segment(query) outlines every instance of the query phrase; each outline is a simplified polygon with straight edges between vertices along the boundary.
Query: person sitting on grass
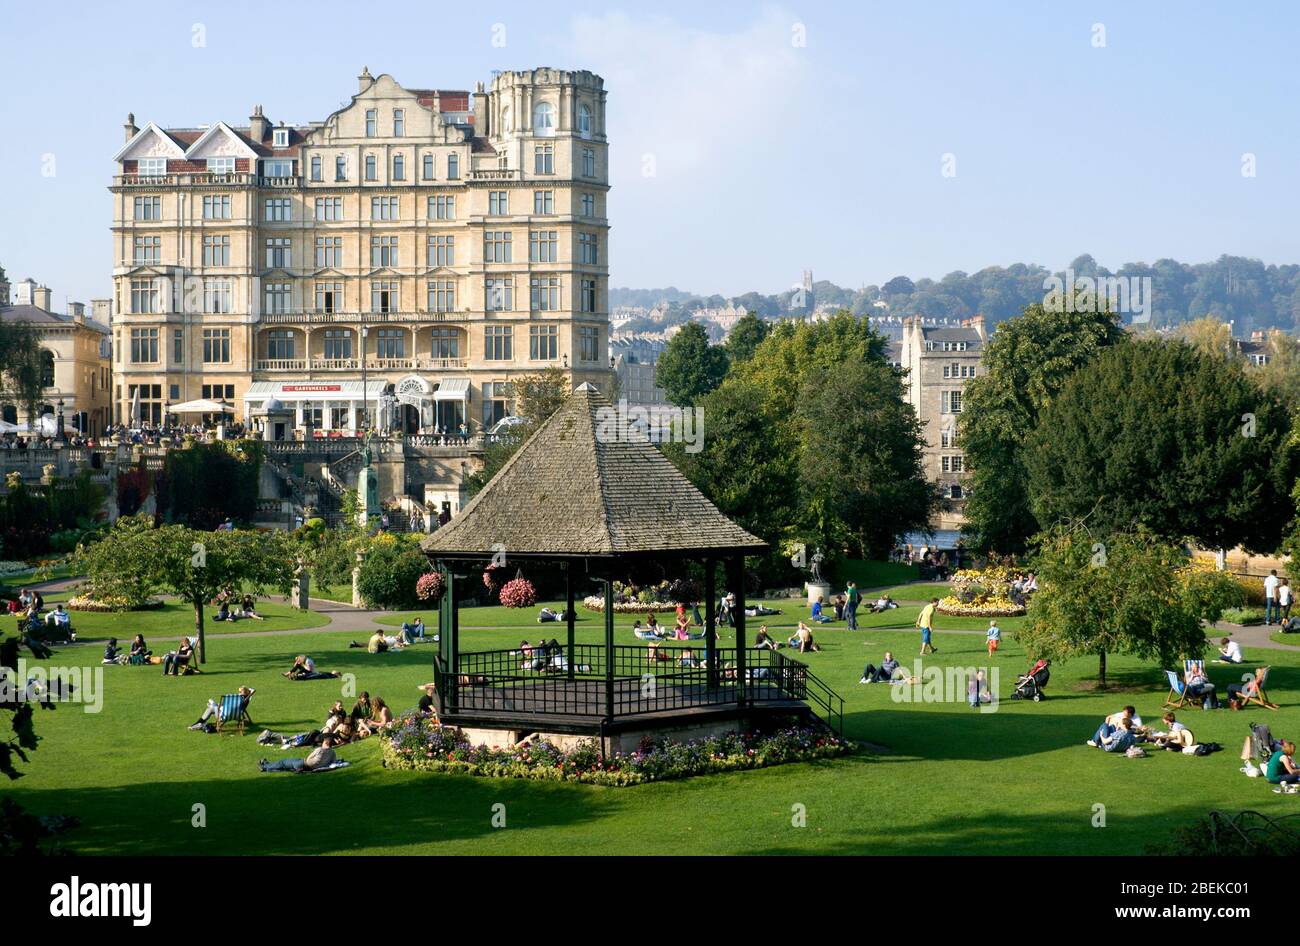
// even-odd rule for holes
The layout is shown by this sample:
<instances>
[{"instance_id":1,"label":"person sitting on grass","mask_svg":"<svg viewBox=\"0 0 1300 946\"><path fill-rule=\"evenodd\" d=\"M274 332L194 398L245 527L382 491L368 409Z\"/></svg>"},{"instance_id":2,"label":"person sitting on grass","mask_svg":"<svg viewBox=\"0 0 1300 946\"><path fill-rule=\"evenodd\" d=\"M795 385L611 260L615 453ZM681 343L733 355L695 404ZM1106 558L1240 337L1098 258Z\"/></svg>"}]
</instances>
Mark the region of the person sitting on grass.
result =
<instances>
[{"instance_id":1,"label":"person sitting on grass","mask_svg":"<svg viewBox=\"0 0 1300 946\"><path fill-rule=\"evenodd\" d=\"M228 621L233 622L238 619L236 614L230 608L227 600L222 600L219 606L219 610L212 620L219 621Z\"/></svg>"},{"instance_id":2,"label":"person sitting on grass","mask_svg":"<svg viewBox=\"0 0 1300 946\"><path fill-rule=\"evenodd\" d=\"M419 717L430 718L436 718L437 714L435 703L436 688L434 682L418 685L417 689L421 690L422 694L417 704L416 713Z\"/></svg>"},{"instance_id":3,"label":"person sitting on grass","mask_svg":"<svg viewBox=\"0 0 1300 946\"><path fill-rule=\"evenodd\" d=\"M264 617L257 612L255 604L255 600L251 594L245 593L242 597L240 611L244 618L259 620L264 620Z\"/></svg>"},{"instance_id":4,"label":"person sitting on grass","mask_svg":"<svg viewBox=\"0 0 1300 946\"><path fill-rule=\"evenodd\" d=\"M63 603L57 603L54 609L47 613L44 620L47 626L58 628L69 628L71 621L70 615L64 608Z\"/></svg>"},{"instance_id":5,"label":"person sitting on grass","mask_svg":"<svg viewBox=\"0 0 1300 946\"><path fill-rule=\"evenodd\" d=\"M349 643L349 648L360 648L365 647L368 653L373 654L385 653L391 650L400 649L407 646L400 636L385 636L381 628L374 632L365 645L354 640Z\"/></svg>"},{"instance_id":6,"label":"person sitting on grass","mask_svg":"<svg viewBox=\"0 0 1300 946\"><path fill-rule=\"evenodd\" d=\"M655 614L652 612L647 615L645 630L658 637L664 637L661 626L658 623Z\"/></svg>"},{"instance_id":7,"label":"person sitting on grass","mask_svg":"<svg viewBox=\"0 0 1300 946\"><path fill-rule=\"evenodd\" d=\"M822 649L815 642L811 628L803 622L799 621L795 632L789 639L787 643L791 648L796 648L801 652L817 652Z\"/></svg>"},{"instance_id":8,"label":"person sitting on grass","mask_svg":"<svg viewBox=\"0 0 1300 946\"><path fill-rule=\"evenodd\" d=\"M647 640L658 639L658 635L647 628L643 627L639 619L634 622L632 629L635 636L639 639Z\"/></svg>"},{"instance_id":9,"label":"person sitting on grass","mask_svg":"<svg viewBox=\"0 0 1300 946\"><path fill-rule=\"evenodd\" d=\"M129 656L129 661L134 664L141 664L147 662L152 655L152 651L148 649L146 642L142 635L137 633L133 639L130 647Z\"/></svg>"},{"instance_id":10,"label":"person sitting on grass","mask_svg":"<svg viewBox=\"0 0 1300 946\"><path fill-rule=\"evenodd\" d=\"M829 623L832 619L823 613L823 608L824 596L819 596L816 602L813 603L811 611L811 621L818 623Z\"/></svg>"},{"instance_id":11,"label":"person sitting on grass","mask_svg":"<svg viewBox=\"0 0 1300 946\"><path fill-rule=\"evenodd\" d=\"M220 707L217 700L209 699L206 708L200 717L187 728L198 731L209 729L209 720L218 715ZM246 701L256 690L246 686L240 686L236 692Z\"/></svg>"},{"instance_id":12,"label":"person sitting on grass","mask_svg":"<svg viewBox=\"0 0 1300 946\"><path fill-rule=\"evenodd\" d=\"M1104 739L1112 735L1123 726L1128 730L1140 724L1140 718L1136 717L1136 709L1132 705L1121 708L1122 710L1106 717L1092 738L1087 741L1087 745L1094 747L1101 747L1104 743Z\"/></svg>"},{"instance_id":13,"label":"person sitting on grass","mask_svg":"<svg viewBox=\"0 0 1300 946\"><path fill-rule=\"evenodd\" d=\"M846 600L844 595L841 593L836 595L833 601L835 620L843 620L845 616L845 612Z\"/></svg>"},{"instance_id":14,"label":"person sitting on grass","mask_svg":"<svg viewBox=\"0 0 1300 946\"><path fill-rule=\"evenodd\" d=\"M168 653L163 660L163 671L164 675L170 674L174 676L179 675L182 667L187 667L193 658L193 646L188 638L183 637L177 651Z\"/></svg>"},{"instance_id":15,"label":"person sitting on grass","mask_svg":"<svg viewBox=\"0 0 1300 946\"><path fill-rule=\"evenodd\" d=\"M979 708L982 703L992 703L992 697L988 688L984 669L979 669L969 678L967 688L969 706L973 708Z\"/></svg>"},{"instance_id":16,"label":"person sitting on grass","mask_svg":"<svg viewBox=\"0 0 1300 946\"><path fill-rule=\"evenodd\" d=\"M765 625L759 627L755 638L754 649L762 649L777 650L782 646L779 642L772 638Z\"/></svg>"},{"instance_id":17,"label":"person sitting on grass","mask_svg":"<svg viewBox=\"0 0 1300 946\"><path fill-rule=\"evenodd\" d=\"M1220 646L1219 651L1221 655L1221 662L1236 664L1244 663L1244 656L1240 644L1228 637L1225 637L1220 640Z\"/></svg>"},{"instance_id":18,"label":"person sitting on grass","mask_svg":"<svg viewBox=\"0 0 1300 946\"><path fill-rule=\"evenodd\" d=\"M880 682L889 683L893 681L895 673L899 670L900 664L894 656L891 651L885 651L881 666L878 668L869 663L865 666L859 683L868 684Z\"/></svg>"},{"instance_id":19,"label":"person sitting on grass","mask_svg":"<svg viewBox=\"0 0 1300 946\"><path fill-rule=\"evenodd\" d=\"M117 640L115 637L109 639L105 648L102 664L115 664L124 663L127 658L117 644Z\"/></svg>"},{"instance_id":20,"label":"person sitting on grass","mask_svg":"<svg viewBox=\"0 0 1300 946\"><path fill-rule=\"evenodd\" d=\"M648 643L648 654L649 658L652 662L659 661L672 661L673 658L670 652L661 648L661 642L657 640L653 640Z\"/></svg>"},{"instance_id":21,"label":"person sitting on grass","mask_svg":"<svg viewBox=\"0 0 1300 946\"><path fill-rule=\"evenodd\" d=\"M327 736L322 741L321 745L310 753L305 759L295 758L282 759L272 762L266 759L259 760L258 767L263 772L277 772L281 771L300 772L326 768L334 764L338 759L333 747L335 743L333 736Z\"/></svg>"},{"instance_id":22,"label":"person sitting on grass","mask_svg":"<svg viewBox=\"0 0 1300 946\"><path fill-rule=\"evenodd\" d=\"M420 616L416 616L411 623L404 622L401 627L406 637L411 640L422 639L426 636L426 627Z\"/></svg>"},{"instance_id":23,"label":"person sitting on grass","mask_svg":"<svg viewBox=\"0 0 1300 946\"><path fill-rule=\"evenodd\" d=\"M1177 750L1195 745L1193 734L1188 727L1177 721L1174 712L1165 712L1162 718L1164 729L1149 736L1149 741L1157 747Z\"/></svg>"},{"instance_id":24,"label":"person sitting on grass","mask_svg":"<svg viewBox=\"0 0 1300 946\"><path fill-rule=\"evenodd\" d=\"M338 678L343 675L339 672L331 672L317 671L314 661L308 655L297 655L291 668L282 675L292 680L309 680Z\"/></svg>"},{"instance_id":25,"label":"person sitting on grass","mask_svg":"<svg viewBox=\"0 0 1300 946\"><path fill-rule=\"evenodd\" d=\"M1282 740L1280 747L1273 752L1265 766L1264 773L1268 783L1285 785L1300 783L1300 769L1294 759L1296 748L1294 743L1288 740Z\"/></svg>"},{"instance_id":26,"label":"person sitting on grass","mask_svg":"<svg viewBox=\"0 0 1300 946\"><path fill-rule=\"evenodd\" d=\"M375 697L371 714L369 718L357 722L356 729L359 738L365 738L383 730L391 728L394 722L394 715L381 697Z\"/></svg>"},{"instance_id":27,"label":"person sitting on grass","mask_svg":"<svg viewBox=\"0 0 1300 946\"><path fill-rule=\"evenodd\" d=\"M1136 736L1131 719L1121 719L1119 725L1109 733L1102 736L1098 743L1099 747L1108 752L1125 752L1136 743Z\"/></svg>"},{"instance_id":28,"label":"person sitting on grass","mask_svg":"<svg viewBox=\"0 0 1300 946\"><path fill-rule=\"evenodd\" d=\"M352 709L347 715L348 719L354 727L358 726L371 718L373 711L373 706L368 691L362 691Z\"/></svg>"},{"instance_id":29,"label":"person sitting on grass","mask_svg":"<svg viewBox=\"0 0 1300 946\"><path fill-rule=\"evenodd\" d=\"M697 668L703 665L701 661L696 657L691 648L688 647L683 649L678 658L678 665L684 668Z\"/></svg>"}]
</instances>

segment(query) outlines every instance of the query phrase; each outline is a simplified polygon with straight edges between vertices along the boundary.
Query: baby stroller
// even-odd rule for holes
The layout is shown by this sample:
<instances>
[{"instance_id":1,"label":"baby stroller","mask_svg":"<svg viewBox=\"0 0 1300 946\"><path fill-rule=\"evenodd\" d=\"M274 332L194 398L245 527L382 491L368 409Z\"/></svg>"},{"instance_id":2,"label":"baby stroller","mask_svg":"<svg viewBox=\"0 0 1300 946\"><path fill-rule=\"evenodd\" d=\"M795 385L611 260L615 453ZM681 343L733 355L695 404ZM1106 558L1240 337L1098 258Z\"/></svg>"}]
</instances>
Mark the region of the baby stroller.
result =
<instances>
[{"instance_id":1,"label":"baby stroller","mask_svg":"<svg viewBox=\"0 0 1300 946\"><path fill-rule=\"evenodd\" d=\"M1044 688L1050 680L1049 662L1043 659L1026 673L1018 677L1011 699L1026 699L1038 702L1045 698Z\"/></svg>"}]
</instances>

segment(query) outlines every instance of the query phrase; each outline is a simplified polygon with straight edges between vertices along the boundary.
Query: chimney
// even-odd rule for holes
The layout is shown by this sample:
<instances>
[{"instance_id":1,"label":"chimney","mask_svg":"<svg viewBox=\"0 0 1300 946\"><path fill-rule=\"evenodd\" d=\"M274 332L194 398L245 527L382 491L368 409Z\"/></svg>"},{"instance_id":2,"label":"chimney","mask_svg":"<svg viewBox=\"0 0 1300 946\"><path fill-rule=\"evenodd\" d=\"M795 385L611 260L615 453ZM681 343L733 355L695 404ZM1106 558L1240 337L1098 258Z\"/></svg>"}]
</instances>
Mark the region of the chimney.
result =
<instances>
[{"instance_id":1,"label":"chimney","mask_svg":"<svg viewBox=\"0 0 1300 946\"><path fill-rule=\"evenodd\" d=\"M78 325L85 325L85 305L79 302L68 302L68 313Z\"/></svg>"},{"instance_id":2,"label":"chimney","mask_svg":"<svg viewBox=\"0 0 1300 946\"><path fill-rule=\"evenodd\" d=\"M968 327L974 328L982 341L986 340L984 315L977 314L963 321L963 324Z\"/></svg>"},{"instance_id":3,"label":"chimney","mask_svg":"<svg viewBox=\"0 0 1300 946\"><path fill-rule=\"evenodd\" d=\"M479 81L471 98L471 104L472 121L475 135L485 137L495 132L490 126L490 121L488 115L487 98L483 83Z\"/></svg>"},{"instance_id":4,"label":"chimney","mask_svg":"<svg viewBox=\"0 0 1300 946\"><path fill-rule=\"evenodd\" d=\"M269 130L270 124L268 120L264 117L262 105L256 105L250 118L250 136L255 143L261 143Z\"/></svg>"},{"instance_id":5,"label":"chimney","mask_svg":"<svg viewBox=\"0 0 1300 946\"><path fill-rule=\"evenodd\" d=\"M13 286L14 292L13 301L15 305L29 305L33 304L33 299L36 282L29 277L20 281Z\"/></svg>"},{"instance_id":6,"label":"chimney","mask_svg":"<svg viewBox=\"0 0 1300 946\"><path fill-rule=\"evenodd\" d=\"M90 303L91 307L92 317L95 321L105 326L111 325L111 299L92 299Z\"/></svg>"},{"instance_id":7,"label":"chimney","mask_svg":"<svg viewBox=\"0 0 1300 946\"><path fill-rule=\"evenodd\" d=\"M32 304L38 308L48 312L52 311L52 291L47 287L42 285L35 288L32 292Z\"/></svg>"},{"instance_id":8,"label":"chimney","mask_svg":"<svg viewBox=\"0 0 1300 946\"><path fill-rule=\"evenodd\" d=\"M127 120L124 126L125 141L130 142L140 130L136 125L133 113L128 113Z\"/></svg>"},{"instance_id":9,"label":"chimney","mask_svg":"<svg viewBox=\"0 0 1300 946\"><path fill-rule=\"evenodd\" d=\"M1253 330L1251 336L1251 340L1255 342L1263 342L1265 339L1265 332L1262 330Z\"/></svg>"},{"instance_id":10,"label":"chimney","mask_svg":"<svg viewBox=\"0 0 1300 946\"><path fill-rule=\"evenodd\" d=\"M374 80L368 70L364 65L362 71L358 77L359 87L359 93L363 93L373 84Z\"/></svg>"}]
</instances>

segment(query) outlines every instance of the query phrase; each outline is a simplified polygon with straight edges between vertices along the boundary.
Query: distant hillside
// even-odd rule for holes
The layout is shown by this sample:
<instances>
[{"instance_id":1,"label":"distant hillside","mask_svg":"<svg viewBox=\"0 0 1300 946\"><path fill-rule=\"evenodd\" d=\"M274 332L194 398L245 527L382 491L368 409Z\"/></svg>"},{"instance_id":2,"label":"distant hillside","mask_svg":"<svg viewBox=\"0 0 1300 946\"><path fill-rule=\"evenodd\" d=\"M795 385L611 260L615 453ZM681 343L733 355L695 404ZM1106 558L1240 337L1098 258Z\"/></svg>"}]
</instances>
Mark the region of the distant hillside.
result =
<instances>
[{"instance_id":1,"label":"distant hillside","mask_svg":"<svg viewBox=\"0 0 1300 946\"><path fill-rule=\"evenodd\" d=\"M1300 265L1267 266L1258 260L1226 255L1211 263L1188 264L1162 258L1153 264L1127 263L1114 272L1098 265L1091 255L1082 255L1069 264L1076 276L1150 276L1153 290L1152 325L1174 325L1210 314L1235 322L1234 331L1238 336L1273 327L1296 332L1300 327ZM993 323L1020 313L1026 305L1044 300L1044 280L1054 273L1042 266L1018 263L1008 267L989 267L972 274L956 271L939 279L896 277L882 285L849 290L826 281L815 282L812 300L794 300L793 290L773 295L749 292L733 300L767 318L804 313L819 306L845 307L858 314L885 314L874 302L883 301L890 316L920 315L958 318L980 313ZM687 318L694 309L723 305L732 300L718 295L700 296L674 288L662 289L610 289L610 306L653 306L663 301L670 306L670 322Z\"/></svg>"}]
</instances>

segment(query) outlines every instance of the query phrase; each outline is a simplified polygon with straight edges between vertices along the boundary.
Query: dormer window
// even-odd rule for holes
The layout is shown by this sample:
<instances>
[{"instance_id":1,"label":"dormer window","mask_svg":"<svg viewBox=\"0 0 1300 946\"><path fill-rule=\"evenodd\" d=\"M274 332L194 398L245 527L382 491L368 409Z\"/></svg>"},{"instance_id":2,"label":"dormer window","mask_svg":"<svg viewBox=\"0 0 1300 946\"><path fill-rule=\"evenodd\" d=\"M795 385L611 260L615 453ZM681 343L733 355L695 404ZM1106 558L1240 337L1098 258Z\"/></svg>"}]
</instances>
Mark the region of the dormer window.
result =
<instances>
[{"instance_id":1,"label":"dormer window","mask_svg":"<svg viewBox=\"0 0 1300 946\"><path fill-rule=\"evenodd\" d=\"M216 157L207 159L206 163L206 167L209 173L218 174L230 174L235 172L235 157Z\"/></svg>"},{"instance_id":2,"label":"dormer window","mask_svg":"<svg viewBox=\"0 0 1300 946\"><path fill-rule=\"evenodd\" d=\"M289 146L289 129L285 128L276 128L273 132L273 147L278 148L285 148Z\"/></svg>"},{"instance_id":3,"label":"dormer window","mask_svg":"<svg viewBox=\"0 0 1300 946\"><path fill-rule=\"evenodd\" d=\"M545 102L537 104L533 111L533 132L535 136L551 137L555 134L554 111L553 106Z\"/></svg>"}]
</instances>

